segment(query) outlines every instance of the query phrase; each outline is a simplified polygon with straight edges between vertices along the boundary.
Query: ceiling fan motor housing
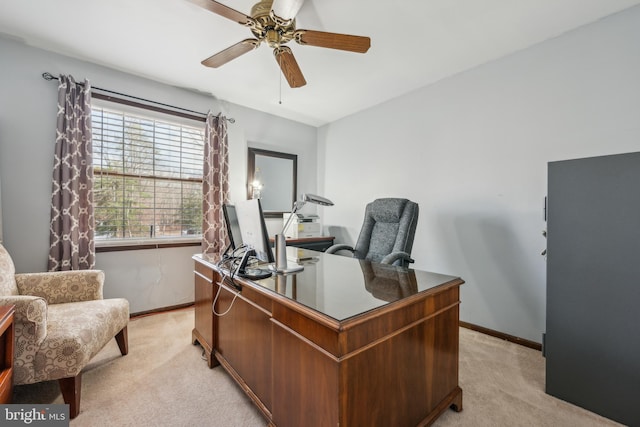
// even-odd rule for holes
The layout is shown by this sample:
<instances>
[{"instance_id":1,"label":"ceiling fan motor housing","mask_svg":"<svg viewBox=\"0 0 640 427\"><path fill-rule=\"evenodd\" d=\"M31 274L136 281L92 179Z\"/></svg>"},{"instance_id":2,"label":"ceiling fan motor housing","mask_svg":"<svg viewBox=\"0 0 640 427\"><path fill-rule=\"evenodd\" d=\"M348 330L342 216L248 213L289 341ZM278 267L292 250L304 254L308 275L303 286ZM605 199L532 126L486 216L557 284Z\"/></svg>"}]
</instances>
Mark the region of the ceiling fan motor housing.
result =
<instances>
[{"instance_id":1,"label":"ceiling fan motor housing","mask_svg":"<svg viewBox=\"0 0 640 427\"><path fill-rule=\"evenodd\" d=\"M272 8L273 0L263 0L253 6L251 10L251 16L255 22L251 26L251 30L256 38L262 41L266 41L270 47L275 48L290 41L294 38L295 28L295 19L289 20L284 20L276 16L272 12Z\"/></svg>"}]
</instances>

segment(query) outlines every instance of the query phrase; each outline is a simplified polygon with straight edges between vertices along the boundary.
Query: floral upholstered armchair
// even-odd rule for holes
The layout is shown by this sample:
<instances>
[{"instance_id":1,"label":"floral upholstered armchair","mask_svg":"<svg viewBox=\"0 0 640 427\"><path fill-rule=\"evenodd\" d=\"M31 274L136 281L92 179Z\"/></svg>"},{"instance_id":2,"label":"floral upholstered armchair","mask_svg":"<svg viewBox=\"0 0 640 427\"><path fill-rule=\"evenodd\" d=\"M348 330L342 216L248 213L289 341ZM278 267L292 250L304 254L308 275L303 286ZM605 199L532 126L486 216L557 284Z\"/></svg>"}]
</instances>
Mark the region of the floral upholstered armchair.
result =
<instances>
[{"instance_id":1,"label":"floral upholstered armchair","mask_svg":"<svg viewBox=\"0 0 640 427\"><path fill-rule=\"evenodd\" d=\"M12 258L0 243L0 305L15 305L14 385L27 384L51 380L58 380L65 403L70 404L70 417L74 418L79 414L82 370L96 354L115 336L122 356L128 353L127 327L129 319L129 302L123 298L103 299L104 272L93 270L16 274Z\"/></svg>"}]
</instances>

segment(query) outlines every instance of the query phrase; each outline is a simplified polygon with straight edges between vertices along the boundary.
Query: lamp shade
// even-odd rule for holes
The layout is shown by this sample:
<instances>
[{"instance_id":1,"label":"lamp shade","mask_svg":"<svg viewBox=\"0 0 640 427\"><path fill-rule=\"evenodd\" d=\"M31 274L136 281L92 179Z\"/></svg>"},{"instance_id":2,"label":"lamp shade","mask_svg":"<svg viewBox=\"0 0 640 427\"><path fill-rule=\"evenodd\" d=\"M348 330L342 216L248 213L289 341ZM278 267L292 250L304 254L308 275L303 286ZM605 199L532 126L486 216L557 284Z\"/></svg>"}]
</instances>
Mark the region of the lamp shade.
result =
<instances>
[{"instance_id":1,"label":"lamp shade","mask_svg":"<svg viewBox=\"0 0 640 427\"><path fill-rule=\"evenodd\" d=\"M332 201L326 198L313 194L308 193L304 193L302 196L302 202L307 202L325 206L333 206L334 204Z\"/></svg>"}]
</instances>

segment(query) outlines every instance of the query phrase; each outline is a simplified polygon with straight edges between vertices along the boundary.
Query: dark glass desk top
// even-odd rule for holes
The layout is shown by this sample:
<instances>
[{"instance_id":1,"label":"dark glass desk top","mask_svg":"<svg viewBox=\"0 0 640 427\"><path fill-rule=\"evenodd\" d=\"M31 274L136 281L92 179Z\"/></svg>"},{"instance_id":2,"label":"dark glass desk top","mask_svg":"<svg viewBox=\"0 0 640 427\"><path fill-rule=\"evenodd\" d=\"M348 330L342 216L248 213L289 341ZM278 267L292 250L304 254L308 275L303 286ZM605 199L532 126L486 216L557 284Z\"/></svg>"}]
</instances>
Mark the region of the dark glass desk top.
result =
<instances>
[{"instance_id":1,"label":"dark glass desk top","mask_svg":"<svg viewBox=\"0 0 640 427\"><path fill-rule=\"evenodd\" d=\"M426 292L436 287L454 282L463 283L458 277L412 269L408 269L361 260L343 256L292 248L299 259L306 259L299 262L305 269L294 274L280 275L273 274L270 278L252 281L260 286L297 302L317 312L339 321L343 321L366 312L421 292ZM218 257L197 254L194 259L201 260L215 268Z\"/></svg>"}]
</instances>

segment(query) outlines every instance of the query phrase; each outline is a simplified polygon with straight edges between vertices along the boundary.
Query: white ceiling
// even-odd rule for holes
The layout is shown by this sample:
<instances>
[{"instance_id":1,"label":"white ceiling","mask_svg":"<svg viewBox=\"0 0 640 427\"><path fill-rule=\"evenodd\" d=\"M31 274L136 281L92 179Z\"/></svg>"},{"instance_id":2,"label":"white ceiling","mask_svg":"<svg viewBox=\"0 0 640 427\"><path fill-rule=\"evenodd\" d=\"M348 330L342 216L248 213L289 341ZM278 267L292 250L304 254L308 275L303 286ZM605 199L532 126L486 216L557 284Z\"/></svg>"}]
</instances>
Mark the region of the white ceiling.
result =
<instances>
[{"instance_id":1,"label":"white ceiling","mask_svg":"<svg viewBox=\"0 0 640 427\"><path fill-rule=\"evenodd\" d=\"M367 36L371 37L371 47L366 55L289 43L307 81L306 86L294 90L288 87L268 46L264 45L216 69L201 66L200 61L223 49L251 36L249 29L197 6L186 0L1 0L0 5L0 32L22 40L31 45L173 85L210 93L217 98L315 126L331 122L452 75L525 48L634 5L639 4L640 0L361 0L307 0L297 16L297 28ZM255 0L220 0L226 5L248 15Z\"/></svg>"}]
</instances>

